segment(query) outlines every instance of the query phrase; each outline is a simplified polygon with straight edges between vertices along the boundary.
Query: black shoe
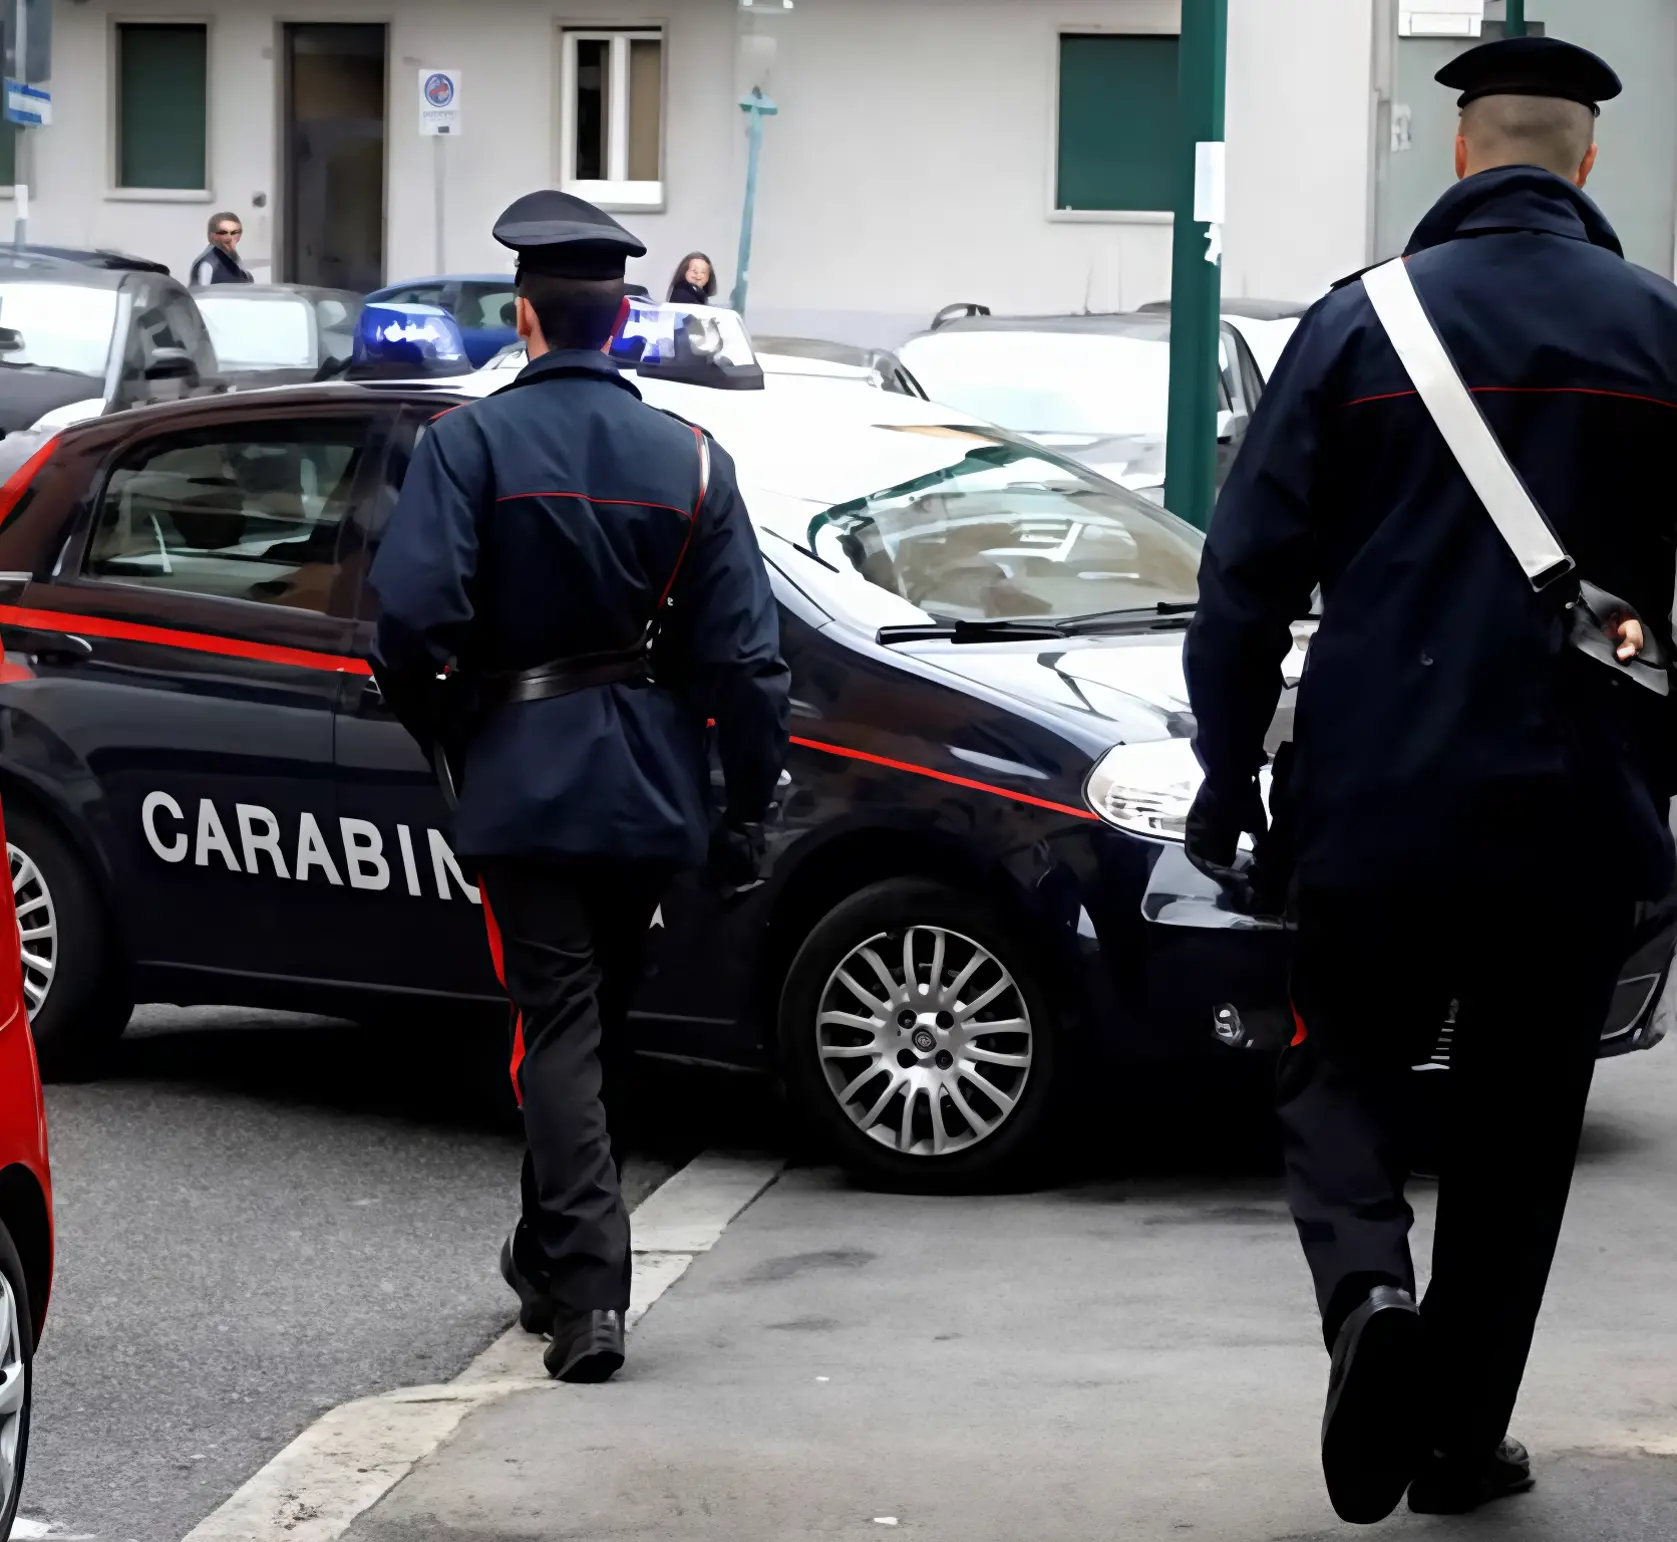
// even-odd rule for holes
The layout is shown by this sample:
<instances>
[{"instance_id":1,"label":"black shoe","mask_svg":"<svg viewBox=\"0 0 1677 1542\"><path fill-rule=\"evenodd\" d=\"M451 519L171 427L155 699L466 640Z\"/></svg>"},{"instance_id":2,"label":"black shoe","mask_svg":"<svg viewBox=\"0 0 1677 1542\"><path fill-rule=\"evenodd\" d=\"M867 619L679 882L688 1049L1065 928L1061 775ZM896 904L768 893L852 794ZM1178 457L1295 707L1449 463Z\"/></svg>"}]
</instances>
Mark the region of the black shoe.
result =
<instances>
[{"instance_id":1,"label":"black shoe","mask_svg":"<svg viewBox=\"0 0 1677 1542\"><path fill-rule=\"evenodd\" d=\"M525 1331L535 1334L546 1334L551 1331L559 1306L545 1289L520 1268L516 1258L515 1232L506 1238L500 1256L500 1270L504 1280L514 1291L520 1300L519 1324Z\"/></svg>"},{"instance_id":2,"label":"black shoe","mask_svg":"<svg viewBox=\"0 0 1677 1542\"><path fill-rule=\"evenodd\" d=\"M1410 1293L1394 1286L1378 1286L1340 1328L1334 1348L1322 1432L1322 1463L1330 1500L1340 1519L1368 1525L1387 1518L1402 1498L1421 1461L1420 1315Z\"/></svg>"},{"instance_id":3,"label":"black shoe","mask_svg":"<svg viewBox=\"0 0 1677 1542\"><path fill-rule=\"evenodd\" d=\"M598 1383L606 1381L622 1366L625 1357L623 1313L615 1310L593 1310L562 1316L554 1323L551 1340L544 1354L544 1364L553 1378L570 1383Z\"/></svg>"},{"instance_id":4,"label":"black shoe","mask_svg":"<svg viewBox=\"0 0 1677 1542\"><path fill-rule=\"evenodd\" d=\"M1486 1462L1463 1465L1436 1451L1424 1460L1409 1489L1409 1508L1417 1514L1462 1514L1494 1500L1529 1491L1534 1485L1529 1453L1519 1441L1506 1437Z\"/></svg>"}]
</instances>

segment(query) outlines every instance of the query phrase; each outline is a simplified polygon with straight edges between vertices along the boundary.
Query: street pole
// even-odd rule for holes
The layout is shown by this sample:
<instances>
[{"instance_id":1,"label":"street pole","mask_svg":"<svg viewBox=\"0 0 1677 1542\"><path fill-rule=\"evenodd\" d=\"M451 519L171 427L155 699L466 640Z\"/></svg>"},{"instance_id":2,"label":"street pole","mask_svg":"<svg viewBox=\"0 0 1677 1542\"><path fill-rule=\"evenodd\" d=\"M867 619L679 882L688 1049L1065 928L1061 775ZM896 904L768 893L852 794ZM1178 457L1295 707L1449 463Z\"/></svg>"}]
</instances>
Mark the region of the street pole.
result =
<instances>
[{"instance_id":1,"label":"street pole","mask_svg":"<svg viewBox=\"0 0 1677 1542\"><path fill-rule=\"evenodd\" d=\"M1518 37L1527 35L1525 0L1506 0L1506 11L1504 27L1504 37Z\"/></svg>"},{"instance_id":2,"label":"street pole","mask_svg":"<svg viewBox=\"0 0 1677 1542\"><path fill-rule=\"evenodd\" d=\"M26 247L29 204L29 186L32 175L32 146L28 129L19 124L14 131L14 202L15 206L14 247L19 253ZM17 0L15 11L17 17L14 66L19 80L27 81L29 76L28 59L28 0Z\"/></svg>"},{"instance_id":3,"label":"street pole","mask_svg":"<svg viewBox=\"0 0 1677 1542\"><path fill-rule=\"evenodd\" d=\"M763 120L778 113L777 105L758 86L738 104L749 117L749 142L747 174L736 276L730 302L732 310L744 314L747 302L757 180L763 133Z\"/></svg>"},{"instance_id":4,"label":"street pole","mask_svg":"<svg viewBox=\"0 0 1677 1542\"><path fill-rule=\"evenodd\" d=\"M440 133L433 136L434 229L435 271L438 275L447 273L445 261L445 246L447 222L446 213L446 153L444 149L447 135Z\"/></svg>"},{"instance_id":5,"label":"street pole","mask_svg":"<svg viewBox=\"0 0 1677 1542\"><path fill-rule=\"evenodd\" d=\"M1179 54L1179 131L1170 320L1170 386L1166 454L1166 507L1202 530L1209 525L1215 498L1220 325L1222 185L1228 0L1182 0Z\"/></svg>"}]
</instances>

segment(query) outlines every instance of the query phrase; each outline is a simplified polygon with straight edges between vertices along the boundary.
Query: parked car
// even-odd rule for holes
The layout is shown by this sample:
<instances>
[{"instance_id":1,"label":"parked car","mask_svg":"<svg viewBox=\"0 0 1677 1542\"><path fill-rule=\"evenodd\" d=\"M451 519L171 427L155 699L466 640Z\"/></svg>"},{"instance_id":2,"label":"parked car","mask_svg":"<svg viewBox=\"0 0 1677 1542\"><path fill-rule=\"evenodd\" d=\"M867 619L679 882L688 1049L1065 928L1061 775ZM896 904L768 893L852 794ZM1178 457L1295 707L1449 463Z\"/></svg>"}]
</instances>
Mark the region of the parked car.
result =
<instances>
[{"instance_id":1,"label":"parked car","mask_svg":"<svg viewBox=\"0 0 1677 1542\"><path fill-rule=\"evenodd\" d=\"M1298 323L1310 306L1304 302L1241 298L1224 298L1221 303L1221 313L1224 321L1238 332L1251 350L1263 381L1267 383ZM1142 306L1143 313L1170 314L1170 300L1161 300Z\"/></svg>"},{"instance_id":2,"label":"parked car","mask_svg":"<svg viewBox=\"0 0 1677 1542\"><path fill-rule=\"evenodd\" d=\"M514 313L516 294L512 275L506 273L451 275L412 279L388 286L367 296L369 302L380 301L438 306L453 317L459 327L472 365L481 367L503 349L517 341Z\"/></svg>"},{"instance_id":3,"label":"parked car","mask_svg":"<svg viewBox=\"0 0 1677 1542\"><path fill-rule=\"evenodd\" d=\"M1202 545L1190 526L1063 456L938 404L822 379L774 376L737 388L749 360L735 350L713 375L651 345L681 335L681 315L646 323L626 359L646 400L709 428L734 457L777 598L793 703L792 751L768 820L765 882L725 897L695 873L676 881L654 920L632 1027L643 1053L780 1072L803 1119L847 1166L875 1181L940 1189L1002 1178L1052 1132L1069 1087L1135 1077L1148 1061L1222 1054L1212 1029L1243 1041L1286 1012L1287 936L1278 925L1234 914L1182 854L1182 823L1198 782L1180 656ZM139 1000L240 1003L363 1016L435 1005L505 1021L473 889L448 844L449 815L428 764L381 699L367 662L377 602L365 579L417 441L438 413L504 385L505 370L442 379L308 385L172 404L70 428L0 489L1 787L12 815L14 860L30 861L57 917L49 951L29 959L36 1039L50 1071L85 1073ZM1601 1053L1647 1048L1665 1028L1653 1009L1671 959L1674 910L1646 906ZM1286 669L1297 680L1308 629Z\"/></svg>"},{"instance_id":4,"label":"parked car","mask_svg":"<svg viewBox=\"0 0 1677 1542\"><path fill-rule=\"evenodd\" d=\"M219 390L218 363L199 309L185 288L169 276L144 269L88 266L63 257L12 253L0 247L0 434L40 427L43 431L148 402L177 399Z\"/></svg>"},{"instance_id":5,"label":"parked car","mask_svg":"<svg viewBox=\"0 0 1677 1542\"><path fill-rule=\"evenodd\" d=\"M360 295L347 291L300 285L218 285L199 291L194 298L209 330L223 382L235 388L305 382L316 378L325 366L348 363L352 353L356 324L365 303Z\"/></svg>"},{"instance_id":6,"label":"parked car","mask_svg":"<svg viewBox=\"0 0 1677 1542\"><path fill-rule=\"evenodd\" d=\"M875 388L926 399L925 391L896 355L886 350L800 337L754 335L754 346L766 373L854 380Z\"/></svg>"},{"instance_id":7,"label":"parked car","mask_svg":"<svg viewBox=\"0 0 1677 1542\"><path fill-rule=\"evenodd\" d=\"M9 940L0 950L0 1539L10 1537L17 1516L31 1434L34 1354L44 1330L54 1261L52 1191L42 1090L29 1027L29 1009L38 986L28 978L29 961L52 947L60 912L41 882L39 869L23 848L9 847L11 882L0 910L0 935ZM57 895L58 908L93 904L93 896L86 890ZM26 842L33 838L27 817L0 821L0 840L14 824Z\"/></svg>"},{"instance_id":8,"label":"parked car","mask_svg":"<svg viewBox=\"0 0 1677 1542\"><path fill-rule=\"evenodd\" d=\"M978 306L958 306L940 312L931 329L908 340L897 353L930 398L1028 436L1158 503L1163 497L1170 372L1168 316L1138 313L1012 317L995 316ZM1222 327L1222 370L1219 383L1218 484L1234 460L1263 387L1263 376L1237 329L1226 323Z\"/></svg>"}]
</instances>

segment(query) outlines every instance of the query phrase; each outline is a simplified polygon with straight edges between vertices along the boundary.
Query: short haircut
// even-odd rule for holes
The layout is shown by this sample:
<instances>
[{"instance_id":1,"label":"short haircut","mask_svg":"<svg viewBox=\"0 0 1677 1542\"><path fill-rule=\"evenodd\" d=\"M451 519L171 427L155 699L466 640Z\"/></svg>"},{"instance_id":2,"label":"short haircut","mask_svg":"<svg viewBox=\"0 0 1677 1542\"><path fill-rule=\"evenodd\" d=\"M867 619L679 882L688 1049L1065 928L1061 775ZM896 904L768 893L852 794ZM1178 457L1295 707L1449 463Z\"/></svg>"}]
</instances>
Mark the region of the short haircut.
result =
<instances>
[{"instance_id":1,"label":"short haircut","mask_svg":"<svg viewBox=\"0 0 1677 1542\"><path fill-rule=\"evenodd\" d=\"M242 221L237 214L229 211L222 211L211 215L207 225L207 234L212 237L216 234L218 226L225 222L230 222L238 226L242 230Z\"/></svg>"},{"instance_id":2,"label":"short haircut","mask_svg":"<svg viewBox=\"0 0 1677 1542\"><path fill-rule=\"evenodd\" d=\"M1531 164L1570 178L1576 174L1595 140L1595 115L1587 105L1554 97L1497 94L1474 99L1461 112L1461 131L1478 165L1485 166Z\"/></svg>"},{"instance_id":3,"label":"short haircut","mask_svg":"<svg viewBox=\"0 0 1677 1542\"><path fill-rule=\"evenodd\" d=\"M517 293L531 304L548 348L597 350L605 344L617 321L625 291L623 279L575 279L521 268L517 277Z\"/></svg>"}]
</instances>

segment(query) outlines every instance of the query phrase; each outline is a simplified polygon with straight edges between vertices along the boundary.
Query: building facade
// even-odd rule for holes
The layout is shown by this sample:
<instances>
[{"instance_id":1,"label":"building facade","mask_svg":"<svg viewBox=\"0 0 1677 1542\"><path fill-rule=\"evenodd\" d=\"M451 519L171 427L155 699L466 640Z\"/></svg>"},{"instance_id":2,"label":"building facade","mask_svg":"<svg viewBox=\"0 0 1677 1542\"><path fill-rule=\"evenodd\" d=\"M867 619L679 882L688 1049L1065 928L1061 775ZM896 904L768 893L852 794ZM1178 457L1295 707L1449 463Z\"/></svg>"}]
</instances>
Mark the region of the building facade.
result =
<instances>
[{"instance_id":1,"label":"building facade","mask_svg":"<svg viewBox=\"0 0 1677 1542\"><path fill-rule=\"evenodd\" d=\"M212 213L226 207L245 221L244 256L259 275L362 287L442 270L508 270L489 227L507 201L537 186L568 186L613 209L650 247L630 276L659 292L686 251L711 253L726 293L734 278L746 167L744 92L760 86L779 108L765 124L749 294L752 325L892 344L953 300L1007 309L1133 308L1168 293L1178 0L795 0L464 0L56 0L51 127L29 131L30 240L129 248L186 271ZM1224 289L1231 295L1306 299L1367 262L1449 178L1432 141L1454 117L1406 79L1414 40L1398 40L1401 0L1230 0ZM1602 13L1643 12L1673 55L1671 0L1530 0L1587 40L1608 26ZM458 135L421 136L421 80L438 68L460 72ZM1663 233L1668 272L1677 175L1666 175L1662 203L1631 224ZM1392 110L1406 92L1413 149L1394 156ZM13 180L17 149L0 145L0 185ZM1666 118L1675 56L1645 67L1663 71Z\"/></svg>"}]
</instances>

